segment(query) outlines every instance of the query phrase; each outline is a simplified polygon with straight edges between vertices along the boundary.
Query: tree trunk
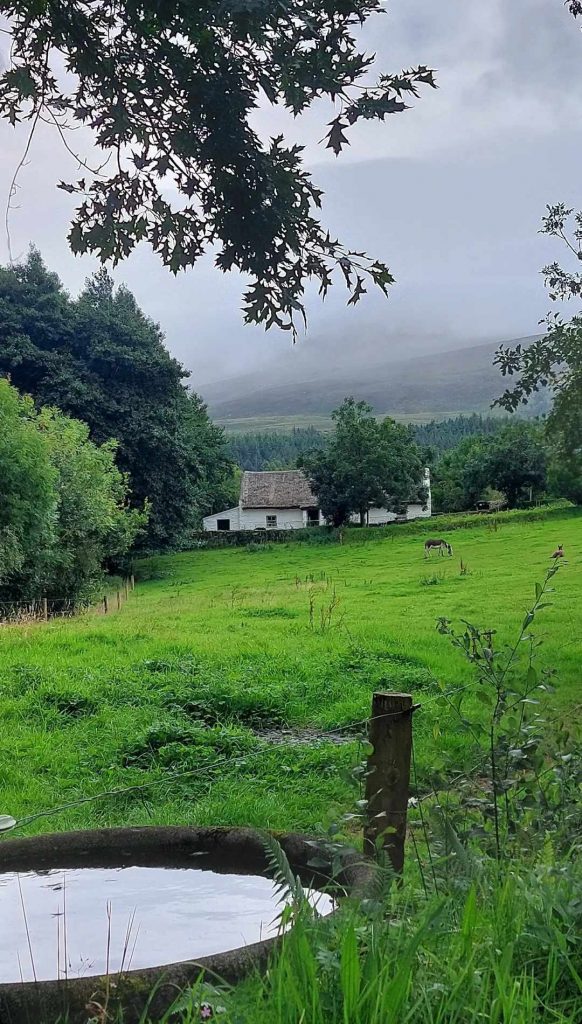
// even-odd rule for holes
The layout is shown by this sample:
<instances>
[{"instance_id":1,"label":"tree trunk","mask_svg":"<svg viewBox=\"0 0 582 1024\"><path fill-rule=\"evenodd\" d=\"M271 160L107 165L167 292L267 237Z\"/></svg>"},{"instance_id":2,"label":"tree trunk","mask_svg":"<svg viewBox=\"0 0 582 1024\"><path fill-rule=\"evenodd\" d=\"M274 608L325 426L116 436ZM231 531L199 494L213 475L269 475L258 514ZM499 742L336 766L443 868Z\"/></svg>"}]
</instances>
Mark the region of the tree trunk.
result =
<instances>
[{"instance_id":1,"label":"tree trunk","mask_svg":"<svg viewBox=\"0 0 582 1024\"><path fill-rule=\"evenodd\" d=\"M362 527L366 526L366 520L367 510L360 510L360 526Z\"/></svg>"}]
</instances>

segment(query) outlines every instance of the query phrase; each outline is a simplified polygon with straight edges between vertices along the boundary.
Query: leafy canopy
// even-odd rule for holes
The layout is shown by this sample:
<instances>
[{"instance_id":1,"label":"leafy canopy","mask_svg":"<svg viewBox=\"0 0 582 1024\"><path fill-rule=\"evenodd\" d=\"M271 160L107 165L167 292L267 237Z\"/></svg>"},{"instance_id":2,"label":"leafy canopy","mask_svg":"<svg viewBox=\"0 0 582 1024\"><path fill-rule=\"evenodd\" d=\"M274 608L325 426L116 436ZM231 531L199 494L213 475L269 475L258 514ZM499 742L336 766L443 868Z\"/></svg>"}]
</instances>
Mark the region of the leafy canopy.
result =
<instances>
[{"instance_id":1,"label":"leafy canopy","mask_svg":"<svg viewBox=\"0 0 582 1024\"><path fill-rule=\"evenodd\" d=\"M442 455L432 472L432 497L435 510L439 512L463 511L474 508L489 483L486 465L488 438L481 436L470 436L463 439L453 448Z\"/></svg>"},{"instance_id":2,"label":"leafy canopy","mask_svg":"<svg viewBox=\"0 0 582 1024\"><path fill-rule=\"evenodd\" d=\"M514 507L529 497L530 489L532 495L539 495L545 490L547 481L547 458L543 429L540 424L518 421L507 426L496 435L489 440L487 456L485 462L485 473L491 486L505 494L509 506Z\"/></svg>"},{"instance_id":3,"label":"leafy canopy","mask_svg":"<svg viewBox=\"0 0 582 1024\"><path fill-rule=\"evenodd\" d=\"M212 425L198 396L188 394L183 384L188 372L168 353L159 327L143 315L131 293L123 286L114 291L113 282L104 269L88 281L78 301L68 298L57 276L48 272L37 250L31 249L24 263L0 269L0 373L7 374L21 391L32 395L39 405L53 405L89 424L91 438L100 444L117 439L117 465L129 478L132 506L142 508L146 500L150 503L150 517L143 543L150 548L179 547L202 515L220 506L232 476L222 431Z\"/></svg>"},{"instance_id":4,"label":"leafy canopy","mask_svg":"<svg viewBox=\"0 0 582 1024\"><path fill-rule=\"evenodd\" d=\"M7 381L0 379L0 591L5 599L9 595L15 580L17 591L28 596L44 584L48 572L47 555L54 542L58 503L56 488L56 470L51 464L46 439L38 430L34 420L35 415L32 400L20 397L18 393Z\"/></svg>"},{"instance_id":5,"label":"leafy canopy","mask_svg":"<svg viewBox=\"0 0 582 1024\"><path fill-rule=\"evenodd\" d=\"M582 313L578 313L568 323L559 312L546 317L547 333L526 348L519 345L512 349L500 347L495 360L504 375L517 376L517 381L498 399L498 404L511 411L526 403L540 390L547 387L553 395L553 406L548 418L549 431L561 434L565 445L571 448L579 447L582 436ZM578 263L582 259L582 212L575 214L572 230L568 230L574 211L563 204L547 207L547 213L542 222L542 232L560 238ZM568 270L555 261L543 269L551 301L578 300L582 295L582 273L577 270Z\"/></svg>"},{"instance_id":6,"label":"leafy canopy","mask_svg":"<svg viewBox=\"0 0 582 1024\"><path fill-rule=\"evenodd\" d=\"M320 97L334 100L340 108L328 127L327 146L337 154L349 143L348 132L359 120L382 119L405 110L423 85L434 87L434 72L423 66L371 78L374 57L361 52L353 32L383 8L382 0L295 0L288 4L257 0L191 3L186 0L131 0L123 5L106 0L70 0L66 3L0 2L11 36L11 65L0 77L0 115L13 124L28 118L34 127L40 118L52 125L70 151L75 142L69 131L82 124L91 128L105 161L75 182L62 182L60 187L80 198L69 240L74 253L91 252L114 263L128 255L139 241L146 239L173 273L194 264L207 249L217 250L216 265L224 271L236 268L251 279L244 297L245 320L294 331L297 311L304 315L305 282L315 280L324 296L338 271L345 279L353 304L365 293L366 276L385 292L394 279L385 264L350 250L323 228L317 217L322 195L303 166L301 147L286 144L282 135L264 145L250 122L260 103L278 104L298 116ZM68 74L59 73L63 60Z\"/></svg>"},{"instance_id":7,"label":"leafy canopy","mask_svg":"<svg viewBox=\"0 0 582 1024\"><path fill-rule=\"evenodd\" d=\"M0 594L2 601L36 600L42 597L73 602L90 597L101 578L104 561L120 558L128 552L146 521L146 513L127 508L127 482L115 464L115 442L97 446L90 441L88 426L62 415L58 410L45 408L37 412L30 397L22 397L8 381L0 379Z\"/></svg>"},{"instance_id":8,"label":"leafy canopy","mask_svg":"<svg viewBox=\"0 0 582 1024\"><path fill-rule=\"evenodd\" d=\"M353 513L359 513L362 524L370 507L386 507L389 511L402 512L412 500L425 500L426 496L423 485L423 464L420 452L408 427L398 424L389 417L379 423L374 416L372 408L365 402L357 402L350 396L333 414L335 428L326 449L301 456L299 462L309 478L312 489L318 498L323 515L336 526L346 523Z\"/></svg>"},{"instance_id":9,"label":"leafy canopy","mask_svg":"<svg viewBox=\"0 0 582 1024\"><path fill-rule=\"evenodd\" d=\"M547 420L546 431L553 455L553 484L564 495L578 502L582 494L582 311L568 321L557 311L546 318L547 333L527 348L518 345L512 349L500 348L495 360L504 375L514 376L518 379L500 398L497 404L511 411L521 404L531 403L533 397L546 387L554 399ZM577 264L582 260L582 212L575 213L563 204L548 207L541 231L562 240ZM582 295L582 274L577 269L569 270L555 261L543 270L551 301L579 300Z\"/></svg>"},{"instance_id":10,"label":"leafy canopy","mask_svg":"<svg viewBox=\"0 0 582 1024\"><path fill-rule=\"evenodd\" d=\"M465 438L453 449L443 454L434 469L432 492L434 506L439 512L471 510L489 489L503 493L510 508L530 499L530 492L537 497L545 491L547 484L547 445L542 424L521 420L499 425L497 432L489 436L481 435Z\"/></svg>"}]
</instances>

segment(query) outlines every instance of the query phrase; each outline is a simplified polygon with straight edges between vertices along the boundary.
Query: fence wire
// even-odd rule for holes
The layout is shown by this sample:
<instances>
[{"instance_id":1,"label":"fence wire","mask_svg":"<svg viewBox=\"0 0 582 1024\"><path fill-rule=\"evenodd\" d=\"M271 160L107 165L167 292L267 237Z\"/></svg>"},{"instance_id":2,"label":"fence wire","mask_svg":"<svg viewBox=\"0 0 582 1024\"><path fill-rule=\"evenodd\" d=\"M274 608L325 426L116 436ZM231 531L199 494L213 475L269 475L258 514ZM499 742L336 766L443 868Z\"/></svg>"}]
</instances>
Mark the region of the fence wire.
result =
<instances>
[{"instance_id":1,"label":"fence wire","mask_svg":"<svg viewBox=\"0 0 582 1024\"><path fill-rule=\"evenodd\" d=\"M263 748L242 754L238 757L227 756L195 769L190 769L165 775L160 778L129 786L116 788L76 799L34 813L19 819L12 830L26 827L38 820L87 804L132 793L143 791L164 785L168 785L186 778L197 778L208 775L216 769L226 765L233 766L255 760L273 750L266 744ZM359 728L366 727L375 721L401 717L402 711L388 712L354 721L343 726L332 727L318 733L318 738L323 739L348 731L356 733ZM464 691L473 684L469 683L463 686L437 694L420 705L415 705L412 710L419 708L424 709L436 702ZM358 736L354 736L355 742Z\"/></svg>"}]
</instances>

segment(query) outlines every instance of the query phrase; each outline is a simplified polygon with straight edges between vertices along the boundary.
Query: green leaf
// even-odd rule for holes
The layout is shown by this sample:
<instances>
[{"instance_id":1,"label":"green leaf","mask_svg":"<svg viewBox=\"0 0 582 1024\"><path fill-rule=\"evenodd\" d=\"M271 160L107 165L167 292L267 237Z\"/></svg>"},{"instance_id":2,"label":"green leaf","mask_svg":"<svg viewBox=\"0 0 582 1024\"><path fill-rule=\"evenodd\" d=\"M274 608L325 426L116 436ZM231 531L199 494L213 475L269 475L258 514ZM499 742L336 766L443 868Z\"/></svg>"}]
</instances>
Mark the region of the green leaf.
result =
<instances>
[{"instance_id":1,"label":"green leaf","mask_svg":"<svg viewBox=\"0 0 582 1024\"><path fill-rule=\"evenodd\" d=\"M357 1011L360 993L361 979L361 973L356 932L354 925L350 922L345 929L341 945L340 958L340 974L343 999L343 1014L344 1024L355 1024L357 1017Z\"/></svg>"},{"instance_id":2,"label":"green leaf","mask_svg":"<svg viewBox=\"0 0 582 1024\"><path fill-rule=\"evenodd\" d=\"M476 699L489 708L492 704L493 700L493 694L491 694L485 690L481 689L476 692Z\"/></svg>"},{"instance_id":3,"label":"green leaf","mask_svg":"<svg viewBox=\"0 0 582 1024\"><path fill-rule=\"evenodd\" d=\"M534 666L530 665L527 672L526 681L528 687L535 687L538 683L538 674Z\"/></svg>"}]
</instances>

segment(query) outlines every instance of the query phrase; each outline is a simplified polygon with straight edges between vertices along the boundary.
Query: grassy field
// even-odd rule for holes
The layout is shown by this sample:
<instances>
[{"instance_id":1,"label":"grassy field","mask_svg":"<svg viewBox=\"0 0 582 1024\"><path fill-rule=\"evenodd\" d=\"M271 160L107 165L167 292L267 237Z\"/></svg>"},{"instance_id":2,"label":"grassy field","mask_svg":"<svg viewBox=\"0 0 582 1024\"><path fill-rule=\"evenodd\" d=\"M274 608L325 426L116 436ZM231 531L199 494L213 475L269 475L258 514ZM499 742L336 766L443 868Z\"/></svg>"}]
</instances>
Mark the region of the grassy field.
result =
<instances>
[{"instance_id":1,"label":"grassy field","mask_svg":"<svg viewBox=\"0 0 582 1024\"><path fill-rule=\"evenodd\" d=\"M214 418L215 423L225 428L226 432L230 434L253 432L264 432L290 433L295 428L303 428L314 427L323 432L330 432L333 426L333 421L330 414L314 414L309 413L300 415L259 415L250 417ZM398 422L410 424L423 424L435 421L447 420L463 414L470 415L476 409L468 409L434 413L426 412L403 414L388 412L377 414L378 420L390 416ZM489 407L483 407L484 414L490 413Z\"/></svg>"},{"instance_id":2,"label":"grassy field","mask_svg":"<svg viewBox=\"0 0 582 1024\"><path fill-rule=\"evenodd\" d=\"M411 691L424 708L415 718L415 744L420 786L472 764L474 747L438 694L472 682L466 663L434 629L438 615L499 628L501 639L513 638L558 541L564 544L568 558L555 579L555 594L536 628L545 636L540 661L558 669L557 707L568 719L581 700L582 616L582 517L565 511L533 522L502 520L496 531L488 520L450 534L455 557L423 560L423 534L396 527L387 536L354 534L352 543L319 545L295 544L244 549L204 550L160 558L141 564L137 588L120 612L22 627L3 626L0 633L3 741L0 747L1 812L22 818L116 788L146 786L38 818L27 827L30 832L92 825L167 823L232 823L318 832L350 807L354 795L344 775L358 760L358 744L284 729L322 732L366 718L374 688Z\"/></svg>"}]
</instances>

